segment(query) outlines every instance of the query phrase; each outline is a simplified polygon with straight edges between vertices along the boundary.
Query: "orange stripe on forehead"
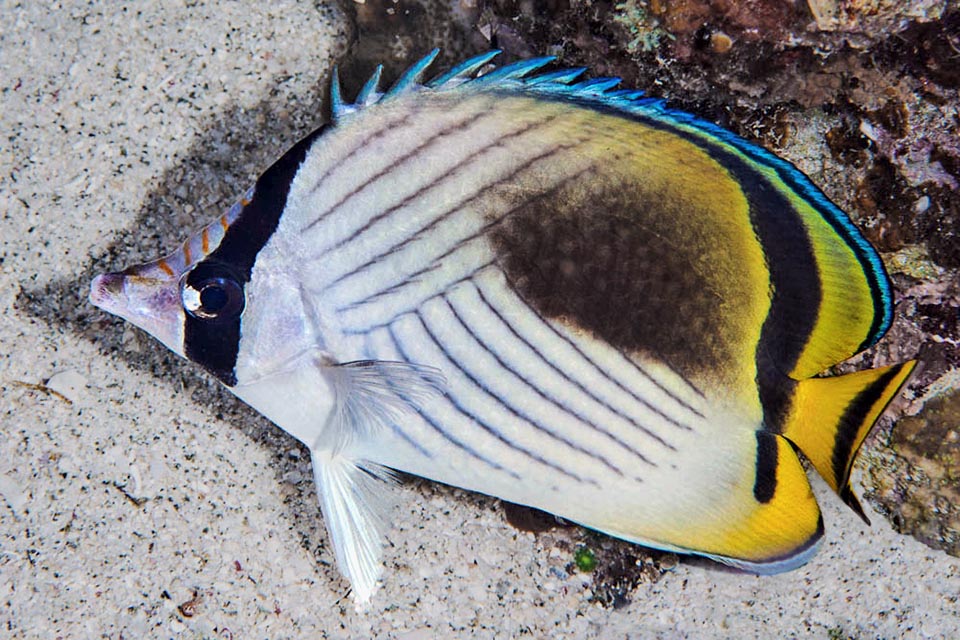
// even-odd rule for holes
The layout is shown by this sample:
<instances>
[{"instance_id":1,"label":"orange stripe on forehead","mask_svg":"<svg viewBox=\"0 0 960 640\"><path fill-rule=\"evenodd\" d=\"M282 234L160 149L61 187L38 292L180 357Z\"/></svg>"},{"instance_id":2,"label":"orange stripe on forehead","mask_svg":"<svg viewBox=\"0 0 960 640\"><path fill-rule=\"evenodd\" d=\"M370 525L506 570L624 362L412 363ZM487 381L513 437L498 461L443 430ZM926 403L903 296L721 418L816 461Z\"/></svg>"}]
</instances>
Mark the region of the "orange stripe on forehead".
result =
<instances>
[{"instance_id":1,"label":"orange stripe on forehead","mask_svg":"<svg viewBox=\"0 0 960 640\"><path fill-rule=\"evenodd\" d=\"M220 216L219 221L224 232L226 232L229 227L229 222L227 218L227 214L224 214Z\"/></svg>"},{"instance_id":2,"label":"orange stripe on forehead","mask_svg":"<svg viewBox=\"0 0 960 640\"><path fill-rule=\"evenodd\" d=\"M165 259L161 259L157 262L157 266L165 273L169 276L172 277L176 275L175 271L172 269Z\"/></svg>"},{"instance_id":3,"label":"orange stripe on forehead","mask_svg":"<svg viewBox=\"0 0 960 640\"><path fill-rule=\"evenodd\" d=\"M209 229L205 227L201 233L201 244L204 255L209 254L210 250L209 243Z\"/></svg>"},{"instance_id":4,"label":"orange stripe on forehead","mask_svg":"<svg viewBox=\"0 0 960 640\"><path fill-rule=\"evenodd\" d=\"M192 260L190 243L189 239L183 243L183 248L184 260L187 265L191 264Z\"/></svg>"}]
</instances>

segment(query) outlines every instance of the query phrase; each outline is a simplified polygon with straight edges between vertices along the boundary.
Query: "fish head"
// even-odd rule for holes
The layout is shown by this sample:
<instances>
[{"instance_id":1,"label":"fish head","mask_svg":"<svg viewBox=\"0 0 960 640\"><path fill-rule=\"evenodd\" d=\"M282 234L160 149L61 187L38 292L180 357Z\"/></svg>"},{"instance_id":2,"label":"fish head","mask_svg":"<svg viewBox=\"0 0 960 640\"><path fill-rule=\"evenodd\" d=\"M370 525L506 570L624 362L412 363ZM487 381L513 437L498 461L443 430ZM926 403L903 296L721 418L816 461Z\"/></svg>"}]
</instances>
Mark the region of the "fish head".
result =
<instances>
[{"instance_id":1,"label":"fish head","mask_svg":"<svg viewBox=\"0 0 960 640\"><path fill-rule=\"evenodd\" d=\"M296 281L288 268L288 256L278 256L277 243L282 244L282 233L273 241L292 183L309 147L320 133L322 127L296 144L259 177L255 185L230 210L183 242L175 252L152 262L96 277L91 285L90 302L103 310L123 318L151 334L173 351L204 368L246 401L270 416L278 395L268 379L276 380L276 371L294 368L293 360L308 350L322 350L321 340L309 329Z\"/></svg>"},{"instance_id":2,"label":"fish head","mask_svg":"<svg viewBox=\"0 0 960 640\"><path fill-rule=\"evenodd\" d=\"M91 283L89 299L92 304L105 311L124 319L147 332L180 356L195 360L189 352L187 330L193 320L213 325L237 323L245 305L243 278L227 265L221 265L212 256L223 240L227 231L252 196L252 190L227 212L185 241L176 251L156 260L115 272L98 275Z\"/></svg>"}]
</instances>

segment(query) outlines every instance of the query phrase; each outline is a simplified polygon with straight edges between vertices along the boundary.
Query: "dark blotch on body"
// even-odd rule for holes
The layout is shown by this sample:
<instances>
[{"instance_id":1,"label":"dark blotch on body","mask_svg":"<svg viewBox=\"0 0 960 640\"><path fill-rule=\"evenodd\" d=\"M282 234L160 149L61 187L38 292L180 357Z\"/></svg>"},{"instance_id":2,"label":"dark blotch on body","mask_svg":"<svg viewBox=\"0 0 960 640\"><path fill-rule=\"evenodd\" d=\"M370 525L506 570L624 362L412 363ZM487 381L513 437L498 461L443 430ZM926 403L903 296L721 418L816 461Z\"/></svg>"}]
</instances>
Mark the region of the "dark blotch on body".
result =
<instances>
[{"instance_id":1,"label":"dark blotch on body","mask_svg":"<svg viewBox=\"0 0 960 640\"><path fill-rule=\"evenodd\" d=\"M660 194L643 194L633 185L598 183L586 195L580 183L561 189L548 198L531 198L490 233L506 275L517 292L542 315L586 330L625 353L652 353L687 377L728 362L730 347L717 327L721 325L718 296L697 264L699 248L683 244L679 221L695 216Z\"/></svg>"}]
</instances>

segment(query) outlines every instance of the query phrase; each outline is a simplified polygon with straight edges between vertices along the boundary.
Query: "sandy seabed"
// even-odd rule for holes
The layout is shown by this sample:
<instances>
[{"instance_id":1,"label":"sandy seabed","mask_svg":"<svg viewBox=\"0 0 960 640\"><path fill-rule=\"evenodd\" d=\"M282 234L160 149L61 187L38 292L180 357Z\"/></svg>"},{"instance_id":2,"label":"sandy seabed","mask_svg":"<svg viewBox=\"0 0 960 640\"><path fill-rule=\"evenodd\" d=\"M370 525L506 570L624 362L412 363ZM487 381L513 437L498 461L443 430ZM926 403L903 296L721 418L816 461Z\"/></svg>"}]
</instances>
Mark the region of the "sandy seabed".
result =
<instances>
[{"instance_id":1,"label":"sandy seabed","mask_svg":"<svg viewBox=\"0 0 960 640\"><path fill-rule=\"evenodd\" d=\"M0 410L0 636L18 638L404 638L765 638L769 637L946 638L960 637L960 561L894 532L880 516L868 529L819 483L815 484L829 529L822 551L808 566L786 575L756 578L685 559L657 583L640 585L626 607L611 611L592 604L590 576L563 571L571 556L548 536L536 537L507 525L492 499L418 481L398 488L383 586L365 613L355 613L329 552L306 455L299 445L139 332L89 307L84 291L93 273L153 258L225 208L268 163L320 119L321 81L346 45L345 18L334 8L286 0L270 3L84 3L3 3L0 12L0 75L3 141L0 145L0 306Z\"/></svg>"}]
</instances>

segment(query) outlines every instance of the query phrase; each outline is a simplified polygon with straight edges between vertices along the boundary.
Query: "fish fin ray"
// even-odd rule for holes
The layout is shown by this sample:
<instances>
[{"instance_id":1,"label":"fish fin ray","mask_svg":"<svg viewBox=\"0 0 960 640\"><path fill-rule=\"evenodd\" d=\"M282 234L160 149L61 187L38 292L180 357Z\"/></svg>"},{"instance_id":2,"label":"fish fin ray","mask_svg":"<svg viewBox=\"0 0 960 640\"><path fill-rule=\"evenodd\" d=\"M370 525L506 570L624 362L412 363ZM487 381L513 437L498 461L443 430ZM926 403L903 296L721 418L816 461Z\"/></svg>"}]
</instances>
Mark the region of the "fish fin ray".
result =
<instances>
[{"instance_id":1,"label":"fish fin ray","mask_svg":"<svg viewBox=\"0 0 960 640\"><path fill-rule=\"evenodd\" d=\"M574 67L572 68L566 68L539 74L525 80L525 86L531 87L543 84L556 84L566 86L587 71L587 67Z\"/></svg>"},{"instance_id":2,"label":"fish fin ray","mask_svg":"<svg viewBox=\"0 0 960 640\"><path fill-rule=\"evenodd\" d=\"M471 83L474 87L479 87L498 84L508 80L518 80L527 76L556 59L553 55L521 60L495 69L472 80Z\"/></svg>"},{"instance_id":3,"label":"fish fin ray","mask_svg":"<svg viewBox=\"0 0 960 640\"><path fill-rule=\"evenodd\" d=\"M428 88L434 88L459 84L471 77L494 58L502 52L498 49L495 49L473 57L455 66L448 71L434 78L425 84Z\"/></svg>"},{"instance_id":4,"label":"fish fin ray","mask_svg":"<svg viewBox=\"0 0 960 640\"><path fill-rule=\"evenodd\" d=\"M604 95L609 98L623 97L620 95L609 91L618 85L623 81L617 77L600 77L582 81L569 87L571 91L584 95L589 94L600 95Z\"/></svg>"},{"instance_id":5,"label":"fish fin ray","mask_svg":"<svg viewBox=\"0 0 960 640\"><path fill-rule=\"evenodd\" d=\"M421 86L422 76L438 55L440 50L436 48L429 53L406 70L403 74L383 95L381 100L388 100L412 90L417 87Z\"/></svg>"},{"instance_id":6,"label":"fish fin ray","mask_svg":"<svg viewBox=\"0 0 960 640\"><path fill-rule=\"evenodd\" d=\"M330 420L313 444L314 447L340 451L356 439L365 440L371 438L380 429L403 418L404 413L418 410L419 405L433 396L443 394L446 384L445 378L440 370L429 366L405 362L363 360L325 366L325 373L333 388L335 404Z\"/></svg>"},{"instance_id":7,"label":"fish fin ray","mask_svg":"<svg viewBox=\"0 0 960 640\"><path fill-rule=\"evenodd\" d=\"M396 476L391 470L371 462L354 460L340 453L326 450L312 452L315 479L324 518L339 571L349 581L357 608L362 609L376 591L383 568L382 560L385 534L388 529L392 504L388 485L396 483Z\"/></svg>"},{"instance_id":8,"label":"fish fin ray","mask_svg":"<svg viewBox=\"0 0 960 640\"><path fill-rule=\"evenodd\" d=\"M797 446L827 482L859 516L866 518L849 485L849 478L854 459L864 440L877 420L907 380L916 364L916 360L899 364L832 377L812 378L798 382L796 391L782 434Z\"/></svg>"},{"instance_id":9,"label":"fish fin ray","mask_svg":"<svg viewBox=\"0 0 960 640\"><path fill-rule=\"evenodd\" d=\"M344 103L342 95L342 90L339 76L338 67L334 66L331 74L330 85L330 113L331 119L334 123L344 115L352 110L352 106Z\"/></svg>"},{"instance_id":10,"label":"fish fin ray","mask_svg":"<svg viewBox=\"0 0 960 640\"><path fill-rule=\"evenodd\" d=\"M380 98L379 85L383 69L383 64L378 64L373 73L363 86L357 95L354 101L356 106L365 106L375 102Z\"/></svg>"}]
</instances>

